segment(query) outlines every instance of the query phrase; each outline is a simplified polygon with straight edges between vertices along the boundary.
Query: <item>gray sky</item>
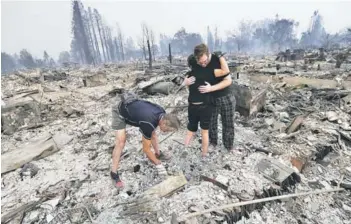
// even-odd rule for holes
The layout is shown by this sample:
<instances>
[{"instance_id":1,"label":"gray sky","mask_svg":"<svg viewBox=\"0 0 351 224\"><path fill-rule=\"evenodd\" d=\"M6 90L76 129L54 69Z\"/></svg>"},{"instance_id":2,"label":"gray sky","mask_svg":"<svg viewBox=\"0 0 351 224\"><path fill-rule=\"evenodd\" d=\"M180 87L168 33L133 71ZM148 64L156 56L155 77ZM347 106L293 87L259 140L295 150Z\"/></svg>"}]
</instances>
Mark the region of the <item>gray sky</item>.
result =
<instances>
[{"instance_id":1,"label":"gray sky","mask_svg":"<svg viewBox=\"0 0 351 224\"><path fill-rule=\"evenodd\" d=\"M84 6L98 9L107 23L115 29L117 21L126 37L131 35L135 41L141 31L140 25L143 20L153 29L158 37L160 32L172 36L182 25L189 32L198 32L205 37L207 24L211 27L218 26L220 35L225 35L227 31L234 29L242 19L255 21L266 18L273 18L277 13L282 18L290 18L299 22L298 33L306 30L314 10L318 10L323 17L326 30L333 33L351 25L351 2L227 2L215 1L197 2L179 2L161 1L157 2L115 1L83 1ZM71 1L7 1L1 0L1 50L12 54L25 48L35 56L42 57L44 49L57 60L59 52L70 49L71 33Z\"/></svg>"}]
</instances>

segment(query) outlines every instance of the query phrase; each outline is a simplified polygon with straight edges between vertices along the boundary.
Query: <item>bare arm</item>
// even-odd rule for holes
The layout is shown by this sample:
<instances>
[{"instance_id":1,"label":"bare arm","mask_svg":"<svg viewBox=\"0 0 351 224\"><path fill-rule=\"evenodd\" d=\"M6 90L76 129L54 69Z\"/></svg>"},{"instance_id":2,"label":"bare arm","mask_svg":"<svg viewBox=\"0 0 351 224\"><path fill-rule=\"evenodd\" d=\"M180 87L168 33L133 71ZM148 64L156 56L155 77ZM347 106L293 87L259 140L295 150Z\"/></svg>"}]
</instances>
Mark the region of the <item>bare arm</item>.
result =
<instances>
[{"instance_id":1,"label":"bare arm","mask_svg":"<svg viewBox=\"0 0 351 224\"><path fill-rule=\"evenodd\" d=\"M159 149L158 140L156 133L156 131L153 131L151 139L151 143L153 147L156 154L159 154L160 153Z\"/></svg>"},{"instance_id":2,"label":"bare arm","mask_svg":"<svg viewBox=\"0 0 351 224\"><path fill-rule=\"evenodd\" d=\"M219 58L220 63L221 67L221 69L214 69L214 73L215 77L219 77L227 75L227 74L231 72L230 71L227 63L224 57L223 56Z\"/></svg>"},{"instance_id":3,"label":"bare arm","mask_svg":"<svg viewBox=\"0 0 351 224\"><path fill-rule=\"evenodd\" d=\"M220 82L210 87L213 87L211 88L211 92L223 89L231 85L232 83L232 79L230 75L227 76Z\"/></svg>"},{"instance_id":4,"label":"bare arm","mask_svg":"<svg viewBox=\"0 0 351 224\"><path fill-rule=\"evenodd\" d=\"M206 81L206 85L203 85L198 88L201 93L207 93L223 89L231 85L232 83L232 79L230 75L228 75L220 82L212 86L207 82Z\"/></svg>"},{"instance_id":5,"label":"bare arm","mask_svg":"<svg viewBox=\"0 0 351 224\"><path fill-rule=\"evenodd\" d=\"M146 154L149 159L150 160L155 164L157 165L161 163L160 160L157 159L155 155L151 150L151 140L146 139L143 135L142 140L143 152Z\"/></svg>"}]
</instances>

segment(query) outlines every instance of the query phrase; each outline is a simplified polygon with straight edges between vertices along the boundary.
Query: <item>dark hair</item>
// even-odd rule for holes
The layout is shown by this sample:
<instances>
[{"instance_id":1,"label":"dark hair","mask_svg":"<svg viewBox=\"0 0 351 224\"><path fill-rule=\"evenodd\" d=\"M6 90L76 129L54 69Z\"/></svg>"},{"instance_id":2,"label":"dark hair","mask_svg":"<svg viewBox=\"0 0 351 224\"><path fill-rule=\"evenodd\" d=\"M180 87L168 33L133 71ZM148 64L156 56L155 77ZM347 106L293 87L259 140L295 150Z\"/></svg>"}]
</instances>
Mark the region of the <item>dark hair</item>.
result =
<instances>
[{"instance_id":1,"label":"dark hair","mask_svg":"<svg viewBox=\"0 0 351 224\"><path fill-rule=\"evenodd\" d=\"M200 44L196 46L195 45L194 52L194 56L195 56L197 60L205 54L208 56L209 56L209 50L207 46L208 45L201 43L203 44Z\"/></svg>"},{"instance_id":2,"label":"dark hair","mask_svg":"<svg viewBox=\"0 0 351 224\"><path fill-rule=\"evenodd\" d=\"M197 62L196 63L196 59L194 55L195 54L190 54L192 55L189 55L187 59L188 67L192 69Z\"/></svg>"}]
</instances>

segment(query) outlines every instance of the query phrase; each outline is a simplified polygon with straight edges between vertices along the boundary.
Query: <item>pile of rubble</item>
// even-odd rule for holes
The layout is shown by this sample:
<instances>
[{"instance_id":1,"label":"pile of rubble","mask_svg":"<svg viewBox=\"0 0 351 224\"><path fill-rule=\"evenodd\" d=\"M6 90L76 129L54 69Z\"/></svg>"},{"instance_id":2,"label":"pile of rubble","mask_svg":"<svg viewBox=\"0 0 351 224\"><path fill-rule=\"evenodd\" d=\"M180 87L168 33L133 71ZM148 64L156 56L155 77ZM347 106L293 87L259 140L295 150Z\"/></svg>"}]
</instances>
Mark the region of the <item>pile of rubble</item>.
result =
<instances>
[{"instance_id":1,"label":"pile of rubble","mask_svg":"<svg viewBox=\"0 0 351 224\"><path fill-rule=\"evenodd\" d=\"M343 63L350 63L351 61L351 48L340 49L336 49L325 51L327 50L323 48L319 48L318 50L313 49L313 50L306 51L303 49L294 49L291 53L291 51L292 50L288 49L284 52L279 52L275 59L277 61L283 62L300 60L304 60L305 67L308 64L312 64L316 62L320 62L325 61L329 63L333 63L335 64L335 68L340 68ZM319 69L320 71L320 67L318 67Z\"/></svg>"},{"instance_id":2,"label":"pile of rubble","mask_svg":"<svg viewBox=\"0 0 351 224\"><path fill-rule=\"evenodd\" d=\"M275 61L273 57L256 58L246 57L236 61L230 61L234 83L231 88L237 100L235 152L230 153L223 149L221 143L216 151L211 152L208 160L201 160L199 135L188 149L183 146L187 120L187 89L180 86L187 68L184 59L178 64L169 65L165 62L156 64L151 71L142 64L108 65L98 68L64 68L53 71L40 70L16 73L2 77L2 139L1 143L2 171L2 223L233 223L351 223L351 201L350 197L351 181L351 95L350 64L344 63L340 70L325 64L320 71L311 66L304 67L303 57L295 60L297 66L291 66L286 62ZM127 127L127 143L121 158L120 169L126 186L120 192L112 186L109 174L115 135L110 127L112 106L124 90L133 90L145 99L163 106L169 112L177 113L183 125L180 131L168 134L159 133L160 148L173 156L165 165L170 177L162 180L141 150L141 135L136 127ZM299 194L311 191L308 195L291 198L290 194ZM220 206L234 204L224 209L212 209ZM317 190L337 192L312 193ZM235 205L246 202L245 207ZM267 202L254 203L256 199ZM275 201L273 197L282 197ZM222 129L220 124L220 138Z\"/></svg>"}]
</instances>

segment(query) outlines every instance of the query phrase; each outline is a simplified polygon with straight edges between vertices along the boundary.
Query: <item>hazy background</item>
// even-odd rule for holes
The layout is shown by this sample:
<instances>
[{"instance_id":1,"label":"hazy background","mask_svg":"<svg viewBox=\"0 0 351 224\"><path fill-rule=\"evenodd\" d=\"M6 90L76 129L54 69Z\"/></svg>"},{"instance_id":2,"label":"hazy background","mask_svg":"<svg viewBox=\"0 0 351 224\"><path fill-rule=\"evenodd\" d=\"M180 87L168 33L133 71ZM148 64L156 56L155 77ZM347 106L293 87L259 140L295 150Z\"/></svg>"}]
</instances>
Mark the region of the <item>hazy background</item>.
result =
<instances>
[{"instance_id":1,"label":"hazy background","mask_svg":"<svg viewBox=\"0 0 351 224\"><path fill-rule=\"evenodd\" d=\"M83 1L84 6L98 9L107 24L114 28L117 21L125 36L131 36L135 40L137 36L141 34L141 22L145 21L155 32L157 42L161 32L172 37L182 26L189 32L196 32L201 34L205 39L208 25L212 27L218 25L220 36L224 36L226 32L234 29L242 19L255 21L266 18L273 18L277 14L281 17L292 19L300 23L297 29L298 35L308 28L313 11L318 10L323 17L324 26L327 32L332 33L337 32L351 24L351 2L283 2L279 3L275 2L187 2L134 2L92 1ZM42 57L44 49L56 59L61 51L69 51L72 37L71 30L72 10L71 1L5 1L1 0L1 50L11 54L18 52L24 47L36 57Z\"/></svg>"}]
</instances>

